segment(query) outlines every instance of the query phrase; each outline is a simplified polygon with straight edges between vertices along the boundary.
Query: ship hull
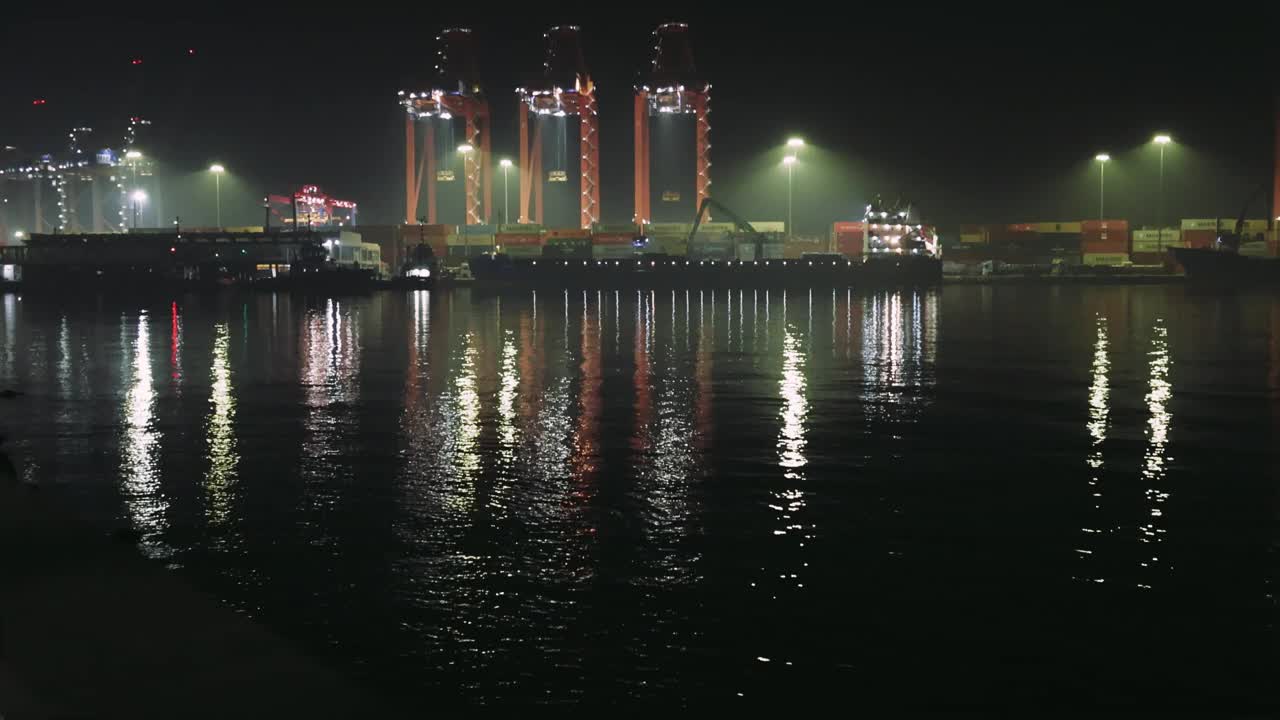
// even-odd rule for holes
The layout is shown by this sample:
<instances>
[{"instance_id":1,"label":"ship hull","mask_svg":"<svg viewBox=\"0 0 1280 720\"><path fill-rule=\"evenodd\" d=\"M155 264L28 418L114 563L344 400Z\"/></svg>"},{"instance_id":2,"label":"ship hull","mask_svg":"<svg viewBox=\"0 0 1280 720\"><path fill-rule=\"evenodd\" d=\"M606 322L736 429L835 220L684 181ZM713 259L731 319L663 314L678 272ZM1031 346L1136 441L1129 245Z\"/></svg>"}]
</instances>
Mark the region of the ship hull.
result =
<instances>
[{"instance_id":1,"label":"ship hull","mask_svg":"<svg viewBox=\"0 0 1280 720\"><path fill-rule=\"evenodd\" d=\"M827 258L747 261L701 261L672 257L649 257L622 260L568 259L516 259L486 256L471 259L471 271L478 284L486 287L590 289L659 288L869 287L922 286L941 284L941 262L934 258L912 257L866 261Z\"/></svg>"},{"instance_id":2,"label":"ship hull","mask_svg":"<svg viewBox=\"0 0 1280 720\"><path fill-rule=\"evenodd\" d=\"M1171 248L1174 257L1183 268L1189 281L1198 284L1229 287L1247 285L1270 285L1280 287L1280 259L1243 256L1232 252L1197 248Z\"/></svg>"}]
</instances>

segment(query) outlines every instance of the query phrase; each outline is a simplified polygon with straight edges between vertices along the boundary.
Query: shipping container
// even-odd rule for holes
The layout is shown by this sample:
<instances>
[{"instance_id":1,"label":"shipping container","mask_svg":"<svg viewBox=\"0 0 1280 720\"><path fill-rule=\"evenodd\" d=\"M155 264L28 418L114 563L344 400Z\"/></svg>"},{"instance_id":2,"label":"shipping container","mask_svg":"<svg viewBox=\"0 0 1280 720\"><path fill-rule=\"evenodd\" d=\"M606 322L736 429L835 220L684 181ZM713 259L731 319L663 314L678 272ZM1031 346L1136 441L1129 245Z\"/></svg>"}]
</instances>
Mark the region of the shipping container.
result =
<instances>
[{"instance_id":1,"label":"shipping container","mask_svg":"<svg viewBox=\"0 0 1280 720\"><path fill-rule=\"evenodd\" d=\"M637 234L639 227L635 224L595 224L592 229L593 234Z\"/></svg>"},{"instance_id":2,"label":"shipping container","mask_svg":"<svg viewBox=\"0 0 1280 720\"><path fill-rule=\"evenodd\" d=\"M502 224L497 227L497 234L539 234L543 232L544 226L537 224Z\"/></svg>"},{"instance_id":3,"label":"shipping container","mask_svg":"<svg viewBox=\"0 0 1280 720\"><path fill-rule=\"evenodd\" d=\"M1042 222L1034 224L1034 229L1042 234L1053 233L1065 233L1078 234L1082 232L1082 223L1078 221L1072 221L1070 222Z\"/></svg>"},{"instance_id":4,"label":"shipping container","mask_svg":"<svg viewBox=\"0 0 1280 720\"><path fill-rule=\"evenodd\" d=\"M1164 252L1133 251L1130 255L1130 260L1133 265L1152 266L1164 265L1168 254Z\"/></svg>"},{"instance_id":5,"label":"shipping container","mask_svg":"<svg viewBox=\"0 0 1280 720\"><path fill-rule=\"evenodd\" d=\"M419 224L407 226L409 234L417 233L426 236L445 236L457 233L457 226L448 224Z\"/></svg>"},{"instance_id":6,"label":"shipping container","mask_svg":"<svg viewBox=\"0 0 1280 720\"><path fill-rule=\"evenodd\" d=\"M1033 223L1018 223L1016 224L1010 224L1005 226L1005 230L1012 233L1037 233L1038 231L1037 225Z\"/></svg>"},{"instance_id":7,"label":"shipping container","mask_svg":"<svg viewBox=\"0 0 1280 720\"><path fill-rule=\"evenodd\" d=\"M1082 241L1082 234L1078 232L1063 232L1059 233L1039 233L1034 248L1054 254L1063 251L1079 253Z\"/></svg>"},{"instance_id":8,"label":"shipping container","mask_svg":"<svg viewBox=\"0 0 1280 720\"><path fill-rule=\"evenodd\" d=\"M1133 253L1162 252L1165 248L1181 246L1181 231L1176 229L1146 229L1132 232L1132 238L1131 249Z\"/></svg>"},{"instance_id":9,"label":"shipping container","mask_svg":"<svg viewBox=\"0 0 1280 720\"><path fill-rule=\"evenodd\" d=\"M740 261L754 261L756 258L756 249L754 245L748 244L739 244L736 248L736 259Z\"/></svg>"},{"instance_id":10,"label":"shipping container","mask_svg":"<svg viewBox=\"0 0 1280 720\"><path fill-rule=\"evenodd\" d=\"M588 238L592 235L590 230L577 228L556 228L545 230L545 237L550 238Z\"/></svg>"},{"instance_id":11,"label":"shipping container","mask_svg":"<svg viewBox=\"0 0 1280 720\"><path fill-rule=\"evenodd\" d=\"M1129 261L1129 255L1126 253L1092 253L1086 251L1083 255L1083 264L1087 266L1115 266L1122 265Z\"/></svg>"},{"instance_id":12,"label":"shipping container","mask_svg":"<svg viewBox=\"0 0 1280 720\"><path fill-rule=\"evenodd\" d=\"M467 234L480 235L495 235L499 226L491 224L469 224L464 227ZM460 235L463 231L463 227L459 226L457 231Z\"/></svg>"},{"instance_id":13,"label":"shipping container","mask_svg":"<svg viewBox=\"0 0 1280 720\"><path fill-rule=\"evenodd\" d=\"M1186 229L1185 227L1181 233L1181 239L1182 246L1190 248L1210 248L1214 247L1218 232L1214 229Z\"/></svg>"},{"instance_id":14,"label":"shipping container","mask_svg":"<svg viewBox=\"0 0 1280 720\"><path fill-rule=\"evenodd\" d=\"M688 243L686 239L678 238L673 238L652 242L650 251L663 253L675 256L686 256L688 253Z\"/></svg>"},{"instance_id":15,"label":"shipping container","mask_svg":"<svg viewBox=\"0 0 1280 720\"><path fill-rule=\"evenodd\" d=\"M495 238L495 244L501 248L505 249L511 247L527 247L529 246L541 248L542 244L542 236L538 234L520 234L500 233Z\"/></svg>"},{"instance_id":16,"label":"shipping container","mask_svg":"<svg viewBox=\"0 0 1280 720\"><path fill-rule=\"evenodd\" d=\"M845 232L865 232L867 224L862 221L841 221L833 223L833 233L838 234Z\"/></svg>"},{"instance_id":17,"label":"shipping container","mask_svg":"<svg viewBox=\"0 0 1280 720\"><path fill-rule=\"evenodd\" d=\"M500 252L510 257L522 259L537 259L542 257L542 246L526 245L524 246L517 246L503 247Z\"/></svg>"},{"instance_id":18,"label":"shipping container","mask_svg":"<svg viewBox=\"0 0 1280 720\"><path fill-rule=\"evenodd\" d=\"M1221 219L1217 218L1205 218L1201 219L1181 219L1181 230L1210 230L1215 231L1225 222ZM1227 224L1234 226L1234 220L1230 220Z\"/></svg>"},{"instance_id":19,"label":"shipping container","mask_svg":"<svg viewBox=\"0 0 1280 720\"><path fill-rule=\"evenodd\" d=\"M692 224L680 223L648 223L644 228L646 234L651 236L672 235L680 235L687 237L692 227Z\"/></svg>"},{"instance_id":20,"label":"shipping container","mask_svg":"<svg viewBox=\"0 0 1280 720\"><path fill-rule=\"evenodd\" d=\"M491 234L487 235L474 235L469 233L465 233L459 233L446 236L446 244L451 246L456 245L471 245L492 246L495 242L495 236Z\"/></svg>"},{"instance_id":21,"label":"shipping container","mask_svg":"<svg viewBox=\"0 0 1280 720\"><path fill-rule=\"evenodd\" d=\"M1127 220L1086 220L1081 222L1081 232L1111 231L1118 230L1127 233L1129 229L1129 224Z\"/></svg>"},{"instance_id":22,"label":"shipping container","mask_svg":"<svg viewBox=\"0 0 1280 720\"><path fill-rule=\"evenodd\" d=\"M966 244L984 244L986 241L986 236L985 231L981 233L960 233L960 242Z\"/></svg>"},{"instance_id":23,"label":"shipping container","mask_svg":"<svg viewBox=\"0 0 1280 720\"><path fill-rule=\"evenodd\" d=\"M834 251L843 255L850 257L854 257L861 256L865 251L865 236L858 233L848 233L837 236Z\"/></svg>"},{"instance_id":24,"label":"shipping container","mask_svg":"<svg viewBox=\"0 0 1280 720\"><path fill-rule=\"evenodd\" d=\"M749 221L749 224L758 232L775 232L784 233L786 229L784 221Z\"/></svg>"},{"instance_id":25,"label":"shipping container","mask_svg":"<svg viewBox=\"0 0 1280 720\"><path fill-rule=\"evenodd\" d=\"M592 243L595 245L624 245L631 246L637 236L634 232L628 232L626 233L597 233L592 236Z\"/></svg>"}]
</instances>

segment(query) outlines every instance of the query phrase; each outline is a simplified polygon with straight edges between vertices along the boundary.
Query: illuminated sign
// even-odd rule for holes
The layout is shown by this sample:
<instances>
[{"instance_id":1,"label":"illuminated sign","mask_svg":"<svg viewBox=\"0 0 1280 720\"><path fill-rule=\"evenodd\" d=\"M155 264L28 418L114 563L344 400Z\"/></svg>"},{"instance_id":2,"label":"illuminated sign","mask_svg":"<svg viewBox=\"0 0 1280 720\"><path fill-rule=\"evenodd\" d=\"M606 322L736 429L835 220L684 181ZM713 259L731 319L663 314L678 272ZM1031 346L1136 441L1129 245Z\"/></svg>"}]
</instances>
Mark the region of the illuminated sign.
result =
<instances>
[{"instance_id":1,"label":"illuminated sign","mask_svg":"<svg viewBox=\"0 0 1280 720\"><path fill-rule=\"evenodd\" d=\"M567 175L565 170L553 170L548 173L548 182L567 182Z\"/></svg>"},{"instance_id":2,"label":"illuminated sign","mask_svg":"<svg viewBox=\"0 0 1280 720\"><path fill-rule=\"evenodd\" d=\"M681 197L680 192L670 191L664 191L662 194L662 202L679 202Z\"/></svg>"},{"instance_id":3,"label":"illuminated sign","mask_svg":"<svg viewBox=\"0 0 1280 720\"><path fill-rule=\"evenodd\" d=\"M436 174L436 180L439 182L451 182L455 179L453 170L438 170Z\"/></svg>"}]
</instances>

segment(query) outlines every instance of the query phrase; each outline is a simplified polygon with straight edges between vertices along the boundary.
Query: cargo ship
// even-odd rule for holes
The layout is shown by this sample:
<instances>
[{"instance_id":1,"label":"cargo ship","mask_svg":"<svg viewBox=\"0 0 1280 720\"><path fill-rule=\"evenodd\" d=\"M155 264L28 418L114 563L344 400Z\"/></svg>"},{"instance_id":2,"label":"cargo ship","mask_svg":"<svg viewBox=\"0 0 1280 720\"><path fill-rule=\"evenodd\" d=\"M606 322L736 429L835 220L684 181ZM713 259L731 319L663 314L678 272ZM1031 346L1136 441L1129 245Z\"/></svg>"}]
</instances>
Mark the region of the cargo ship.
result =
<instances>
[{"instance_id":1,"label":"cargo ship","mask_svg":"<svg viewBox=\"0 0 1280 720\"><path fill-rule=\"evenodd\" d=\"M1280 287L1280 258L1245 256L1227 246L1220 246L1212 248L1196 248L1176 247L1170 249L1177 262L1183 267L1188 281L1195 284L1227 287L1269 285Z\"/></svg>"},{"instance_id":2,"label":"cargo ship","mask_svg":"<svg viewBox=\"0 0 1280 720\"><path fill-rule=\"evenodd\" d=\"M1246 238L1246 214L1253 197L1241 211L1232 232L1219 232L1211 247L1175 247L1170 249L1175 259L1184 269L1188 282L1200 285L1230 287L1268 285L1280 287L1280 258L1245 255L1241 251Z\"/></svg>"},{"instance_id":3,"label":"cargo ship","mask_svg":"<svg viewBox=\"0 0 1280 720\"><path fill-rule=\"evenodd\" d=\"M683 239L684 254L666 252L645 233L637 231L622 236L608 235L610 244L594 250L590 245L549 244L538 257L498 251L471 258L469 264L477 286L488 288L603 289L646 288L737 288L878 287L932 285L942 282L942 268L936 236L922 224L909 225L909 211L895 207L891 210L873 202L867 209L871 230L869 252L856 256L830 252L808 252L796 257L782 257L780 233L762 233L711 198L704 199L687 238ZM733 231L713 238L699 238L702 221L710 207L732 220Z\"/></svg>"}]
</instances>

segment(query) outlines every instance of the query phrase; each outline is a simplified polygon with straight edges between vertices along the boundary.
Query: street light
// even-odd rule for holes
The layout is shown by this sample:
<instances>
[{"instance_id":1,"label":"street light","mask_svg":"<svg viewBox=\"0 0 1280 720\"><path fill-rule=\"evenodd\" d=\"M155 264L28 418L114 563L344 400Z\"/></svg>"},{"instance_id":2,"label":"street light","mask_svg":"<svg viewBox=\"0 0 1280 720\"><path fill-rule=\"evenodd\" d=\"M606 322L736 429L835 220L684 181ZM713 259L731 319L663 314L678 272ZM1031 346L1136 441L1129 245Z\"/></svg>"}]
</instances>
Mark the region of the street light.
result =
<instances>
[{"instance_id":1,"label":"street light","mask_svg":"<svg viewBox=\"0 0 1280 720\"><path fill-rule=\"evenodd\" d=\"M214 174L215 180L216 212L216 227L221 228L220 201L220 179L225 170L224 166L220 164L214 164L210 166L209 171Z\"/></svg>"},{"instance_id":2,"label":"street light","mask_svg":"<svg viewBox=\"0 0 1280 720\"><path fill-rule=\"evenodd\" d=\"M13 236L15 240L20 241L25 238L25 234L22 230L13 232Z\"/></svg>"},{"instance_id":3,"label":"street light","mask_svg":"<svg viewBox=\"0 0 1280 720\"><path fill-rule=\"evenodd\" d=\"M787 140L787 145L789 148L798 149L804 147L805 143L803 139L798 137L794 137Z\"/></svg>"},{"instance_id":4,"label":"street light","mask_svg":"<svg viewBox=\"0 0 1280 720\"><path fill-rule=\"evenodd\" d=\"M132 193L131 198L133 201L133 227L136 231L138 227L140 205L147 200L147 195L142 189L137 189Z\"/></svg>"},{"instance_id":5,"label":"street light","mask_svg":"<svg viewBox=\"0 0 1280 720\"><path fill-rule=\"evenodd\" d=\"M507 158L500 159L500 165L503 171L504 185L504 212L503 216L504 222L509 222L509 203L508 199L509 195L508 172L513 164L511 160Z\"/></svg>"},{"instance_id":6,"label":"street light","mask_svg":"<svg viewBox=\"0 0 1280 720\"><path fill-rule=\"evenodd\" d=\"M789 238L793 235L792 216L792 198L793 170L797 160L796 155L788 155L783 158L783 163L787 170L788 187L787 200L787 234Z\"/></svg>"},{"instance_id":7,"label":"street light","mask_svg":"<svg viewBox=\"0 0 1280 720\"><path fill-rule=\"evenodd\" d=\"M1105 219L1105 171L1106 163L1112 158L1106 153L1100 153L1095 156L1095 160L1099 162L1100 170L1100 202L1099 217L1100 221Z\"/></svg>"},{"instance_id":8,"label":"street light","mask_svg":"<svg viewBox=\"0 0 1280 720\"><path fill-rule=\"evenodd\" d=\"M1159 170L1158 218L1158 249L1161 254L1164 250L1163 244L1164 202L1164 161L1165 147L1172 142L1172 138L1167 134L1158 134L1153 138L1153 142L1158 145L1160 161Z\"/></svg>"}]
</instances>

